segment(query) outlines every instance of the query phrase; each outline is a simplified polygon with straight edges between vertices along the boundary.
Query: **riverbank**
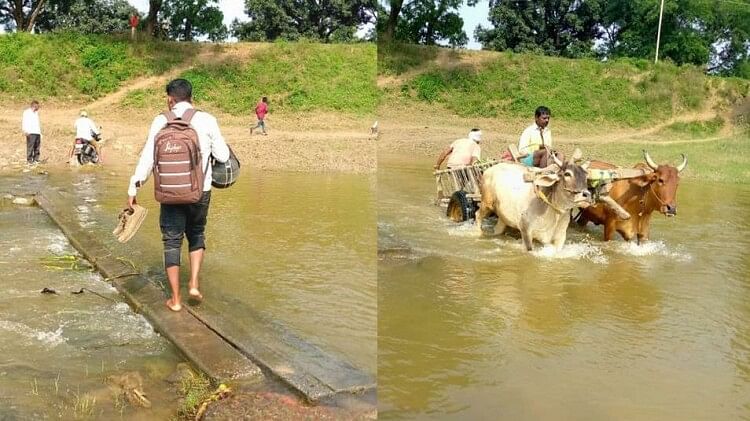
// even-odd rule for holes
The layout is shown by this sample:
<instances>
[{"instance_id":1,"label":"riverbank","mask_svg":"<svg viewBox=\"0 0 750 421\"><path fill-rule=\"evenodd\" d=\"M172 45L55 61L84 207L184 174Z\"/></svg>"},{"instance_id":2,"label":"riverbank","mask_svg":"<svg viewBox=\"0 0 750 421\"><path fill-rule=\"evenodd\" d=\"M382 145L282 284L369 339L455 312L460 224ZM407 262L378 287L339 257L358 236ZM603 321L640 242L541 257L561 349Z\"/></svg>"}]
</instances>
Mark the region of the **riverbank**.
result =
<instances>
[{"instance_id":1,"label":"riverbank","mask_svg":"<svg viewBox=\"0 0 750 421\"><path fill-rule=\"evenodd\" d=\"M666 121L658 125L640 128L625 128L612 124L577 123L554 118L554 110L550 126L553 133L555 146L568 154L578 146L586 158L604 160L627 168L643 160L642 150L647 150L658 163L680 163L680 154L685 154L689 160L688 170L680 175L685 178L735 183L746 183L750 178L750 132L743 128L726 125L716 132L709 134L674 129L675 125L682 124L680 119ZM461 117L435 104L424 104L407 101L400 101L379 113L380 127L380 136L378 140L378 154L399 154L437 158L441 151L454 140L466 136L471 128L481 128L483 133L482 158L497 158L509 144L516 144L521 133L534 119L507 118Z\"/></svg>"},{"instance_id":2,"label":"riverbank","mask_svg":"<svg viewBox=\"0 0 750 421\"><path fill-rule=\"evenodd\" d=\"M250 134L249 127L256 119L248 117L236 117L196 104L217 117L223 135L245 168L250 169L324 172L373 173L376 168L374 139L369 136L370 118L326 112L287 113L271 114L267 119L268 135ZM146 139L152 118L161 111L156 103L152 109L138 110L119 108L110 104L114 109L104 106L89 111L91 117L103 130L105 162L118 165L134 165ZM85 109L87 104L49 102L41 104L40 115L43 132L41 156L49 166L61 167L67 165L67 159L75 135L73 124L80 109ZM20 169L25 164L26 144L20 128L20 117L26 104L0 104L0 146L5 151L0 160L0 172Z\"/></svg>"}]
</instances>

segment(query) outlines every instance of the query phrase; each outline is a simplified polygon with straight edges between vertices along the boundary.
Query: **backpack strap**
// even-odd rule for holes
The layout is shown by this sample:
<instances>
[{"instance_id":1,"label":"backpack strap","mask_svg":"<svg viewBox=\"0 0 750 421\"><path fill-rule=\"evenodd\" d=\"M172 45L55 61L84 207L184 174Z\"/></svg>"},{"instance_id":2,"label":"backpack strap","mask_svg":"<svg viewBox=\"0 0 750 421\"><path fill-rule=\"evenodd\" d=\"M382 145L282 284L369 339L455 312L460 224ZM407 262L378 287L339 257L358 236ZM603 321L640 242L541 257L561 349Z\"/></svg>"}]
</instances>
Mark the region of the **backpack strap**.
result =
<instances>
[{"instance_id":1,"label":"backpack strap","mask_svg":"<svg viewBox=\"0 0 750 421\"><path fill-rule=\"evenodd\" d=\"M177 119L177 118L173 111L169 110L162 113L162 114L167 120L167 122L172 121Z\"/></svg>"},{"instance_id":2,"label":"backpack strap","mask_svg":"<svg viewBox=\"0 0 750 421\"><path fill-rule=\"evenodd\" d=\"M162 115L164 115L168 122L170 121L177 120L183 121L189 124L194 116L198 110L190 108L185 111L181 117L177 117L175 113L171 110L163 112Z\"/></svg>"},{"instance_id":3,"label":"backpack strap","mask_svg":"<svg viewBox=\"0 0 750 421\"><path fill-rule=\"evenodd\" d=\"M194 108L188 108L183 114L180 119L188 123L188 125L197 111L199 111Z\"/></svg>"}]
</instances>

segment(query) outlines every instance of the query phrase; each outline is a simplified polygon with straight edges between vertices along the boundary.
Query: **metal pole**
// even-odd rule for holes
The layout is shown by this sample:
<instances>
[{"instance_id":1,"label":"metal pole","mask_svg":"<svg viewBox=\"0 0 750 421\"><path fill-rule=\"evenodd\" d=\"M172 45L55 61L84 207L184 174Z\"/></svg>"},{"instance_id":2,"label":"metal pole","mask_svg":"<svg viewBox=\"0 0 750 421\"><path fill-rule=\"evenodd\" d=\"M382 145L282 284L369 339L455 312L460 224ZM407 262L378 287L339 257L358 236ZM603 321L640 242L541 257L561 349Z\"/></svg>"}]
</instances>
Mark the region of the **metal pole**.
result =
<instances>
[{"instance_id":1,"label":"metal pole","mask_svg":"<svg viewBox=\"0 0 750 421\"><path fill-rule=\"evenodd\" d=\"M664 4L664 0L661 0L661 3L659 17L659 21L657 33L656 49L655 58L655 65L658 61L659 51L660 37L662 22L663 10Z\"/></svg>"}]
</instances>

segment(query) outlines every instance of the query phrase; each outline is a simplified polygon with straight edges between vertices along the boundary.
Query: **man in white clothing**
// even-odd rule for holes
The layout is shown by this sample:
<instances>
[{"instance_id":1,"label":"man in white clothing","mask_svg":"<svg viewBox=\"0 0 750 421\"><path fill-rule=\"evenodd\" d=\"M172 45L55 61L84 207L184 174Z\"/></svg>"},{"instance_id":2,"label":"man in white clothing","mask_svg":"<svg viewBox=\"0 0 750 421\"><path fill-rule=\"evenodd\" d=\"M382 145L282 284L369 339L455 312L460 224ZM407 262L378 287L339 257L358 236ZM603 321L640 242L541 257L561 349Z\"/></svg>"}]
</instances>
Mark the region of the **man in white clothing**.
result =
<instances>
[{"instance_id":1,"label":"man in white clothing","mask_svg":"<svg viewBox=\"0 0 750 421\"><path fill-rule=\"evenodd\" d=\"M101 156L97 144L94 140L94 135L99 135L99 129L95 124L92 119L89 118L87 111L83 110L80 113L80 117L75 121L74 125L76 132L76 138L74 142L73 149L71 149L70 158L72 158L75 148L76 141L81 140L90 143L95 150L101 163Z\"/></svg>"},{"instance_id":2,"label":"man in white clothing","mask_svg":"<svg viewBox=\"0 0 750 421\"><path fill-rule=\"evenodd\" d=\"M210 201L211 179L211 165L207 165L211 156L219 162L225 162L230 158L230 153L218 126L216 118L206 112L196 111L190 120L190 125L197 133L200 149L202 167L206 169L202 195L198 203L178 205L160 204L160 225L164 247L164 259L165 269L172 293L172 298L165 303L171 311L181 311L180 287L179 283L180 253L183 236L187 237L189 246L190 276L188 287L189 298L200 301L204 297L200 294L198 277L205 250L205 228ZM128 188L128 207L132 208L136 201L137 189L146 181L154 166L154 141L159 132L167 123L167 117L161 113L153 120L147 140ZM192 87L189 81L182 79L174 79L166 87L168 109L178 118L182 117L187 111L194 108L192 104Z\"/></svg>"},{"instance_id":3,"label":"man in white clothing","mask_svg":"<svg viewBox=\"0 0 750 421\"><path fill-rule=\"evenodd\" d=\"M38 101L35 100L31 102L30 107L23 112L22 121L22 130L26 139L27 151L27 163L31 165L32 164L39 163L40 154L41 132L40 121L38 111L40 106Z\"/></svg>"},{"instance_id":4,"label":"man in white clothing","mask_svg":"<svg viewBox=\"0 0 750 421\"><path fill-rule=\"evenodd\" d=\"M552 145L552 131L548 128L551 112L546 106L539 106L535 111L535 122L524 130L519 140L518 150L522 157L519 161L528 166L540 166L542 157L546 155L547 151L551 151Z\"/></svg>"},{"instance_id":5,"label":"man in white clothing","mask_svg":"<svg viewBox=\"0 0 750 421\"><path fill-rule=\"evenodd\" d=\"M480 147L482 132L477 128L472 128L466 138L458 139L453 142L441 152L433 168L438 170L447 157L447 168L451 169L471 165L480 160L481 152L481 147Z\"/></svg>"}]
</instances>

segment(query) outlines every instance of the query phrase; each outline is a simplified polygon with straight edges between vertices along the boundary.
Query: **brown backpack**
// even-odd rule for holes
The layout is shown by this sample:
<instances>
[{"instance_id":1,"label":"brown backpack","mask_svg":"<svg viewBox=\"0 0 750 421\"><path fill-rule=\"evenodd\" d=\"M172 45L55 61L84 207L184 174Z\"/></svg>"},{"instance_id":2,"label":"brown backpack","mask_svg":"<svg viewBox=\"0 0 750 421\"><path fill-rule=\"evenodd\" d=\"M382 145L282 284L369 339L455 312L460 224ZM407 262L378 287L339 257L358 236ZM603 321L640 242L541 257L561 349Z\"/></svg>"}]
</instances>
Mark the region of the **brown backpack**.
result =
<instances>
[{"instance_id":1,"label":"brown backpack","mask_svg":"<svg viewBox=\"0 0 750 421\"><path fill-rule=\"evenodd\" d=\"M206 169L202 169L202 157L197 133L189 123L196 112L196 109L187 109L181 118L177 118L171 110L162 114L168 119L166 125L156 134L154 142L154 164L153 168L154 180L154 191L156 201L163 204L188 204L197 203L202 195Z\"/></svg>"}]
</instances>

